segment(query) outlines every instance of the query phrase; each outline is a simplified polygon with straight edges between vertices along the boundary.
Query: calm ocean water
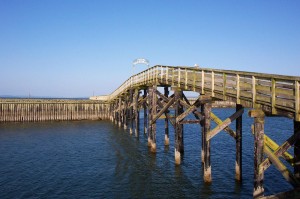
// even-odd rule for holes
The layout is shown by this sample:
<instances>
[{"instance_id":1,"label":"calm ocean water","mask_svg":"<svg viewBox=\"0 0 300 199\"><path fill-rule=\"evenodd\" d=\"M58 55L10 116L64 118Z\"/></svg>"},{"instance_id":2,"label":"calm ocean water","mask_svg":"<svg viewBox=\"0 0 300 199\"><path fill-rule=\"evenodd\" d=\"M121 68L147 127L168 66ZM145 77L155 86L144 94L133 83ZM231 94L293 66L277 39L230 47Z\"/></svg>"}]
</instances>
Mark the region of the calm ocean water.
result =
<instances>
[{"instance_id":1,"label":"calm ocean water","mask_svg":"<svg viewBox=\"0 0 300 199\"><path fill-rule=\"evenodd\" d=\"M204 184L201 166L201 137L199 125L185 125L184 132L185 153L181 166L174 166L174 132L170 131L170 147L164 147L164 125L162 120L158 120L157 143L157 151L156 155L149 152L147 145L147 138L142 133L139 139L129 135L128 131L124 131L108 121L43 122L39 123L12 123L0 124L0 199L13 198L252 198L253 182L253 137L250 130L250 126L253 122L252 118L248 118L246 109L243 120L243 181L241 185L235 182L235 140L223 132L212 139L211 146L212 175L213 183L209 185ZM266 134L281 144L293 133L293 121L285 118L267 118L265 129ZM265 195L293 189L272 165L265 173ZM231 109L213 109L214 113L223 119L231 115L235 111ZM235 128L234 124L230 127Z\"/></svg>"}]
</instances>

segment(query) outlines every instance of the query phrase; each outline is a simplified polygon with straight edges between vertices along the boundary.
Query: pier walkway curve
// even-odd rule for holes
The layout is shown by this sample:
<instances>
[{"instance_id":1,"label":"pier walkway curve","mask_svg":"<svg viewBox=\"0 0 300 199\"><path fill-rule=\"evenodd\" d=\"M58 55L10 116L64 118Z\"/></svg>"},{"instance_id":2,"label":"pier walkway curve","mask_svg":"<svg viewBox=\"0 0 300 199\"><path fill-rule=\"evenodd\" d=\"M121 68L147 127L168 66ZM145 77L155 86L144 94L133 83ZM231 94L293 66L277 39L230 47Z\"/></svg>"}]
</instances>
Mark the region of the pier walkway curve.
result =
<instances>
[{"instance_id":1,"label":"pier walkway curve","mask_svg":"<svg viewBox=\"0 0 300 199\"><path fill-rule=\"evenodd\" d=\"M236 146L235 157L235 178L237 182L242 182L242 139L244 133L252 133L254 138L254 161L253 198L259 198L264 197L264 172L272 165L276 167L285 179L295 188L291 191L274 195L274 197L285 198L300 198L300 110L300 77L215 69L195 67L181 67L156 65L129 78L122 85L109 95L92 97L88 100L69 100L53 99L49 100L35 99L0 99L0 122L34 122L54 120L68 120L97 119L110 120L118 126L129 130L130 134L139 137L140 133L147 134L149 150L156 154L156 121L160 118L164 120L164 145L170 145L169 133L170 127L174 128L175 142L174 156L176 165L181 165L184 152L183 126L190 124L199 124L201 139L201 159L203 167L203 179L205 183L212 183L211 147L210 141L222 131L228 133L235 141ZM281 146L268 136L264 129L264 122L266 117L286 117L293 121L293 132ZM222 120L211 111L213 106L222 107L233 107L237 110L226 119ZM242 116L245 112L244 108L249 108L248 115L253 118L252 132L243 132L243 123ZM186 91L193 91L197 95L194 99L186 96ZM140 131L140 122L144 122L143 129ZM291 148L295 151L292 155L287 150ZM229 127L235 121L235 130ZM216 123L216 127L211 128L211 122ZM140 113L144 119L140 121Z\"/></svg>"},{"instance_id":2,"label":"pier walkway curve","mask_svg":"<svg viewBox=\"0 0 300 199\"><path fill-rule=\"evenodd\" d=\"M90 100L98 100L108 105L111 121L125 129L130 128L130 133L139 136L140 109L144 109L144 132L148 137L148 146L152 152L156 153L156 120L163 117L165 121L165 145L169 145L169 123L174 127L175 137L175 164L180 165L184 151L183 132L183 125L192 124L199 124L201 128L202 142L201 158L203 165L203 180L207 183L212 183L210 155L210 140L223 130L233 137L236 142L236 156L235 177L237 181L242 182L242 116L244 112L244 107L250 108L248 115L255 119L251 129L254 136L254 185L253 198L260 198L264 196L264 171L273 165L278 169L286 180L296 189L292 191L275 195L272 197L299 197L300 173L300 142L299 133L300 129L299 94L300 77L247 72L193 67L178 67L158 65L132 76L113 92L109 95L91 97ZM284 144L280 146L264 133L264 117L275 117L287 117L294 121L294 133ZM216 104L220 106L236 106L236 112L223 121L211 111L211 107ZM198 93L198 97L194 99L189 99L185 96L184 91L192 91ZM284 159L293 166L294 171L290 171L281 159ZM286 151L294 146L294 157ZM232 129L228 126L235 121L237 129ZM194 115L195 119L185 119L188 114ZM211 130L211 121L215 122L217 126ZM170 114L170 109L174 110L174 115Z\"/></svg>"}]
</instances>

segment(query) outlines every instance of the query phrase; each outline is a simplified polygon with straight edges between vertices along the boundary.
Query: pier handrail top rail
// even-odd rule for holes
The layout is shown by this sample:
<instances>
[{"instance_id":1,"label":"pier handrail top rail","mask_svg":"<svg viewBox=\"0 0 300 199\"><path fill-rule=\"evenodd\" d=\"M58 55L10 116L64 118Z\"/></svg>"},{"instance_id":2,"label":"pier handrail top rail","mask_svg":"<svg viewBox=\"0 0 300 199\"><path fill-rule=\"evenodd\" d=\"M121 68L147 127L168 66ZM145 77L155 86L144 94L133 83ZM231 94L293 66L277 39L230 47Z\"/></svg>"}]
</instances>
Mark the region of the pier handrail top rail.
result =
<instances>
[{"instance_id":1,"label":"pier handrail top rail","mask_svg":"<svg viewBox=\"0 0 300 199\"><path fill-rule=\"evenodd\" d=\"M125 87L124 86L127 88L130 87L134 86L132 80L142 75L143 74L147 74L155 70L159 70L163 68L178 69L183 70L196 71L201 72L199 71L209 72L220 73L224 73L228 75L241 75L247 77L252 77L252 76L261 78L262 79L275 79L277 80L290 82L295 81L300 81L300 77L298 76L290 76L274 74L262 73L254 72L250 72L231 70L226 70L210 68L195 67L183 66L173 66L159 65L155 65L130 77L114 91L109 95L105 95L105 96L108 101L112 100L116 96L124 90L120 89Z\"/></svg>"}]
</instances>

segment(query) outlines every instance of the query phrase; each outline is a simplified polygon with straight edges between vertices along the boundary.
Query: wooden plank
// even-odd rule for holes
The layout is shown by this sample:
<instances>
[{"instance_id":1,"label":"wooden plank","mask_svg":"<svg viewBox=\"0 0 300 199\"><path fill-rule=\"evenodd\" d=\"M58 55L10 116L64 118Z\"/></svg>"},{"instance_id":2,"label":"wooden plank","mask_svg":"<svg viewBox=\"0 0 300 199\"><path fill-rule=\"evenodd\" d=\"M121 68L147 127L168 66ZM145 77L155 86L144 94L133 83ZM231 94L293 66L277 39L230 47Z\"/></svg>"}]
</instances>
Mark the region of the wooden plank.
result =
<instances>
[{"instance_id":1,"label":"wooden plank","mask_svg":"<svg viewBox=\"0 0 300 199\"><path fill-rule=\"evenodd\" d=\"M195 120L187 119L189 120L183 120L178 123L180 124L200 124L201 121L199 119Z\"/></svg>"},{"instance_id":2,"label":"wooden plank","mask_svg":"<svg viewBox=\"0 0 300 199\"><path fill-rule=\"evenodd\" d=\"M292 89L285 89L276 87L276 94L278 95L282 95L280 94L284 95L289 96L294 96L294 88Z\"/></svg>"}]
</instances>

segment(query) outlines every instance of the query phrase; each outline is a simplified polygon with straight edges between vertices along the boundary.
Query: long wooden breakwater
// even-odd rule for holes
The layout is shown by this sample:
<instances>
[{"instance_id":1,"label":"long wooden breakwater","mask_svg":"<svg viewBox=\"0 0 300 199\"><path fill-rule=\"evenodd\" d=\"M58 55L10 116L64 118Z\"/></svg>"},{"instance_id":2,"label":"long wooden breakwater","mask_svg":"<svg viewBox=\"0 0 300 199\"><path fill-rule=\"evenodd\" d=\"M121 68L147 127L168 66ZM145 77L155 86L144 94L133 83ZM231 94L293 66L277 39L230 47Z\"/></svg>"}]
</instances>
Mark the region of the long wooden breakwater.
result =
<instances>
[{"instance_id":1,"label":"long wooden breakwater","mask_svg":"<svg viewBox=\"0 0 300 199\"><path fill-rule=\"evenodd\" d=\"M49 121L79 120L101 120L109 118L109 111L106 104L91 100L68 100L50 99L52 100L44 99L0 99L0 122L26 122Z\"/></svg>"},{"instance_id":2,"label":"long wooden breakwater","mask_svg":"<svg viewBox=\"0 0 300 199\"><path fill-rule=\"evenodd\" d=\"M67 100L55 99L0 99L0 122L27 122L50 121L83 120L108 120L111 113L109 105L100 101L90 100L77 100L71 99ZM228 101L216 101L213 105L214 108L235 107L235 103ZM190 98L191 101L194 101L198 98Z\"/></svg>"}]
</instances>

